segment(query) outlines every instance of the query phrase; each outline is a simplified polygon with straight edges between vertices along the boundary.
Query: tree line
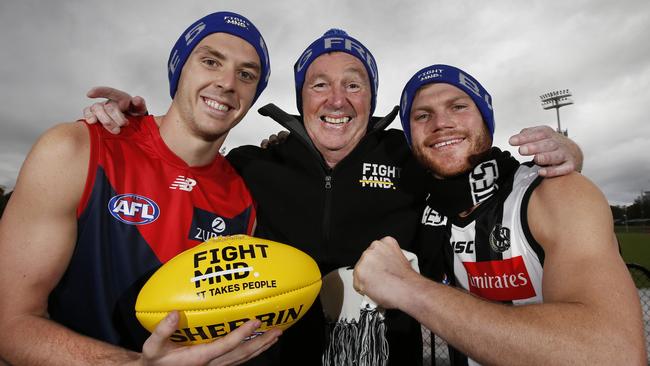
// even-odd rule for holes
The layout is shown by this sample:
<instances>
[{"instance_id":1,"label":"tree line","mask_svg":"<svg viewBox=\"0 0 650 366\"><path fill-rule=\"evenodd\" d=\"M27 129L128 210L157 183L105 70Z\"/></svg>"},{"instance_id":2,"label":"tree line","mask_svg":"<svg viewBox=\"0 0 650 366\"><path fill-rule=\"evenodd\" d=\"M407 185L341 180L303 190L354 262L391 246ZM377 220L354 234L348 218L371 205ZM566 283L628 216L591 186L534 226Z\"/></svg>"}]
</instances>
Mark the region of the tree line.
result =
<instances>
[{"instance_id":1,"label":"tree line","mask_svg":"<svg viewBox=\"0 0 650 366\"><path fill-rule=\"evenodd\" d=\"M645 225L650 224L650 192L644 192L636 198L633 204L626 206L610 206L611 208L615 223L620 224L624 224L626 221L630 224L643 224L645 219Z\"/></svg>"}]
</instances>

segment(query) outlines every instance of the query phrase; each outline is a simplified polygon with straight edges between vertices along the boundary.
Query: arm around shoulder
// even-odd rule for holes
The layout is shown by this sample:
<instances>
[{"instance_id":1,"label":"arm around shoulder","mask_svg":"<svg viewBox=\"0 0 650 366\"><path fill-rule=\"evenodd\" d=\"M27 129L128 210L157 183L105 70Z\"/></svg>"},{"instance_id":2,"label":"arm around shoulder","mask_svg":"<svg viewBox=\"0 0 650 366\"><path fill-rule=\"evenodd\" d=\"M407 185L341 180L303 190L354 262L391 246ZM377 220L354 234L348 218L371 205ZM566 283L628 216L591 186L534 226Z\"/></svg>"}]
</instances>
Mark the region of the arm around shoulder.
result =
<instances>
[{"instance_id":1,"label":"arm around shoulder","mask_svg":"<svg viewBox=\"0 0 650 366\"><path fill-rule=\"evenodd\" d=\"M252 145L243 145L230 150L226 156L226 158L231 165L237 170L240 175L244 176L247 172L247 170L251 164L255 162L264 157L264 155L269 153L269 151L260 147Z\"/></svg>"}]
</instances>

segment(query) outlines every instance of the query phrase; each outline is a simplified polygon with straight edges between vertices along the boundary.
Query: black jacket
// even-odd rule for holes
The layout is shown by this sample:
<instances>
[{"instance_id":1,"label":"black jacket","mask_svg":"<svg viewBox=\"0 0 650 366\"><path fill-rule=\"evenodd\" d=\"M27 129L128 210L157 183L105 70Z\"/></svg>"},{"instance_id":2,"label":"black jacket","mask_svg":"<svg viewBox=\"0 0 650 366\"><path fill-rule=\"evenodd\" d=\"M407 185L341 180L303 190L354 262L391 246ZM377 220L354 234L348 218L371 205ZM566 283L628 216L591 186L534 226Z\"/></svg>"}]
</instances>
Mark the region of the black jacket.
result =
<instances>
[{"instance_id":1,"label":"black jacket","mask_svg":"<svg viewBox=\"0 0 650 366\"><path fill-rule=\"evenodd\" d=\"M269 116L291 132L285 142L263 149L253 146L243 146L230 151L228 159L243 177L258 204L256 236L287 243L304 251L315 259L323 275L340 267L353 266L372 241L388 235L395 237L404 249L417 252L413 245L424 196L424 173L412 156L401 130L384 130L397 115L397 107L385 119L373 118L369 124L367 133L352 152L337 164L334 169L330 169L309 138L299 117L287 114L270 103L259 110L262 115ZM286 364L318 365L324 341L322 309L318 300L304 318L285 332L277 346L255 362L259 364ZM388 311L387 321L391 365L421 365L422 353L420 327L413 319L398 311ZM273 362L260 360L272 358Z\"/></svg>"}]
</instances>

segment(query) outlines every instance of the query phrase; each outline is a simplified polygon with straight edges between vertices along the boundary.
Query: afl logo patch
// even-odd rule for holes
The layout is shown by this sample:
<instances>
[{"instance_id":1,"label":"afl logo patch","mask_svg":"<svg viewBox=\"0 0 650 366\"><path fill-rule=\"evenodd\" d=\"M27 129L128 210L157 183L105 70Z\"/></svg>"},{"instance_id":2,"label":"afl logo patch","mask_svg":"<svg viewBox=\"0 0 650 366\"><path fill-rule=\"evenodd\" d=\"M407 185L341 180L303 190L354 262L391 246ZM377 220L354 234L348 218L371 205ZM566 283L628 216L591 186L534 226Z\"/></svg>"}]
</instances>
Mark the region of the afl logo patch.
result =
<instances>
[{"instance_id":1,"label":"afl logo patch","mask_svg":"<svg viewBox=\"0 0 650 366\"><path fill-rule=\"evenodd\" d=\"M496 224L490 234L489 238L489 242L492 250L498 253L502 253L510 248L510 229L506 227L502 227L500 224Z\"/></svg>"},{"instance_id":2,"label":"afl logo patch","mask_svg":"<svg viewBox=\"0 0 650 366\"><path fill-rule=\"evenodd\" d=\"M112 216L122 222L131 225L141 225L148 224L156 220L160 214L160 210L158 205L154 201L149 198L135 194L123 194L112 197L108 204L108 209Z\"/></svg>"}]
</instances>

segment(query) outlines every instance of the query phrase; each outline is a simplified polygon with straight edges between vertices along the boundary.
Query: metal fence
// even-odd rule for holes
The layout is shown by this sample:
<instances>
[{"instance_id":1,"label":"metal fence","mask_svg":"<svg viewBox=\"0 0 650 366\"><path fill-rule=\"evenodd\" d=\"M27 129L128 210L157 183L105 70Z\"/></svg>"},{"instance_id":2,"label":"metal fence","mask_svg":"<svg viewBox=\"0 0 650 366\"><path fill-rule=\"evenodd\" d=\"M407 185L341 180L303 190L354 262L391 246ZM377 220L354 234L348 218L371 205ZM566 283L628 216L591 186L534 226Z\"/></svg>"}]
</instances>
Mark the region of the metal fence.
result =
<instances>
[{"instance_id":1,"label":"metal fence","mask_svg":"<svg viewBox=\"0 0 650 366\"><path fill-rule=\"evenodd\" d=\"M445 341L422 326L422 334L424 346L423 349L423 366L449 366L450 362L447 345Z\"/></svg>"},{"instance_id":2,"label":"metal fence","mask_svg":"<svg viewBox=\"0 0 650 366\"><path fill-rule=\"evenodd\" d=\"M650 271L641 265L633 264L627 264L629 270L638 290L643 313L647 355L650 355ZM424 345L423 350L423 365L428 366L446 366L450 365L449 355L446 342L434 334L430 333L426 328L422 327L422 333Z\"/></svg>"},{"instance_id":3,"label":"metal fence","mask_svg":"<svg viewBox=\"0 0 650 366\"><path fill-rule=\"evenodd\" d=\"M627 264L629 270L638 290L643 314L646 345L646 355L650 355L650 271L646 268L640 265L634 264Z\"/></svg>"}]
</instances>

